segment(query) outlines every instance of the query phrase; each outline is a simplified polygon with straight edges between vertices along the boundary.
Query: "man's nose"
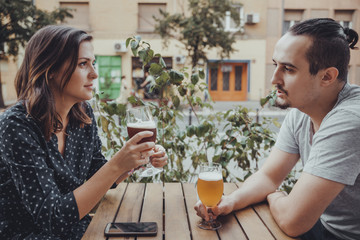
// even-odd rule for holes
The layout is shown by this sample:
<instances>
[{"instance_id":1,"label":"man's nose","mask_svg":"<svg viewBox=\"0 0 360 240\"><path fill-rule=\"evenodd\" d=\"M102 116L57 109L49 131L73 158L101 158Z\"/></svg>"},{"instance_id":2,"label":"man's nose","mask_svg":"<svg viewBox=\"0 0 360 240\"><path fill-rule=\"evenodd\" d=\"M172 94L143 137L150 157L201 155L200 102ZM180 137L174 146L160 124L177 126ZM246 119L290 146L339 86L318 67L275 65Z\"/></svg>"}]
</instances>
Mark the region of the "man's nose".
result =
<instances>
[{"instance_id":1,"label":"man's nose","mask_svg":"<svg viewBox=\"0 0 360 240\"><path fill-rule=\"evenodd\" d=\"M282 78L281 73L277 67L276 67L274 71L271 79L271 83L274 85L281 83L282 83Z\"/></svg>"}]
</instances>

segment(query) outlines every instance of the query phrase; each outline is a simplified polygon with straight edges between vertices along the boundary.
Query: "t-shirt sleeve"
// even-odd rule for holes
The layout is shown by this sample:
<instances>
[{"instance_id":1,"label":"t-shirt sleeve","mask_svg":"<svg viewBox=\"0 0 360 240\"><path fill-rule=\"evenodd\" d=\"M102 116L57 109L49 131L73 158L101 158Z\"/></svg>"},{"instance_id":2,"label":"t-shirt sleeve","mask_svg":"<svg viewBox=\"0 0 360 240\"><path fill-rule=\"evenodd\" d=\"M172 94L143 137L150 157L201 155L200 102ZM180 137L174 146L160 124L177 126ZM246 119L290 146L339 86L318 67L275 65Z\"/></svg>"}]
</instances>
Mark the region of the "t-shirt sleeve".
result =
<instances>
[{"instance_id":1,"label":"t-shirt sleeve","mask_svg":"<svg viewBox=\"0 0 360 240\"><path fill-rule=\"evenodd\" d=\"M311 174L348 185L353 185L360 172L360 117L351 112L343 109L338 110L333 112L323 120L320 128L314 136L313 141L313 145L307 162L304 167L304 171Z\"/></svg>"},{"instance_id":2,"label":"t-shirt sleeve","mask_svg":"<svg viewBox=\"0 0 360 240\"><path fill-rule=\"evenodd\" d=\"M8 171L14 187L14 194L17 194L21 200L23 205L27 212L32 218L34 223L45 232L59 234L65 229L70 227L79 221L79 217L77 205L74 196L72 192L64 193L60 192L55 182L54 171L47 166L50 163L48 154L46 152L46 145L40 141L35 132L28 127L22 122L12 121L2 133L0 144L2 144L1 158Z\"/></svg>"},{"instance_id":3,"label":"t-shirt sleeve","mask_svg":"<svg viewBox=\"0 0 360 240\"><path fill-rule=\"evenodd\" d=\"M295 126L296 112L292 109L286 116L282 124L276 141L275 146L279 149L286 152L295 154L299 154L299 147L296 140L294 132Z\"/></svg>"}]
</instances>

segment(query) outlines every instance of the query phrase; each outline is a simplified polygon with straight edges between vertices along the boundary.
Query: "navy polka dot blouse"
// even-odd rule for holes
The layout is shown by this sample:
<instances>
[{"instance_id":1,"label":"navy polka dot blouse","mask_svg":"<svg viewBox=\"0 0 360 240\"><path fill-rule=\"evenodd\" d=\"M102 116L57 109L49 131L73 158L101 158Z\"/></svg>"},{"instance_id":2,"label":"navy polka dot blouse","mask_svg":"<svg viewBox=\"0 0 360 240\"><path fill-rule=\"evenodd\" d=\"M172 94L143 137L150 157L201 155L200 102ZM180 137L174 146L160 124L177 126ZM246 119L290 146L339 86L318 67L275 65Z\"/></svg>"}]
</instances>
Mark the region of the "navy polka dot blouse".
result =
<instances>
[{"instance_id":1,"label":"navy polka dot blouse","mask_svg":"<svg viewBox=\"0 0 360 240\"><path fill-rule=\"evenodd\" d=\"M101 143L97 133L97 127L91 107L88 105L87 113L93 120L92 124L82 128L68 124L65 152L63 157L58 150L57 137L53 135L50 141L46 141L38 126L32 118L28 116L22 102L19 102L0 115L0 233L1 239L81 239L90 221L90 217L86 216L80 220L77 205L74 198L73 191L93 175L106 161L101 152Z\"/></svg>"}]
</instances>

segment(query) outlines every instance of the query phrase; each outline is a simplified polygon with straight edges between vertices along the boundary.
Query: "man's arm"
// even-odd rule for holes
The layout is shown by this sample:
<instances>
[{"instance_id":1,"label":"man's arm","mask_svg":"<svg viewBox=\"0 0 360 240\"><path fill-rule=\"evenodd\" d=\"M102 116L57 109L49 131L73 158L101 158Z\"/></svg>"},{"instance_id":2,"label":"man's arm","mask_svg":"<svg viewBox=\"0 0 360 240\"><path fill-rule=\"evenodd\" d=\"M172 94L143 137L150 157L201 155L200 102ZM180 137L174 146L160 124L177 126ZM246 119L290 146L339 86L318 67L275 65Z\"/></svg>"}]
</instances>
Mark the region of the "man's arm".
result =
<instances>
[{"instance_id":1,"label":"man's arm","mask_svg":"<svg viewBox=\"0 0 360 240\"><path fill-rule=\"evenodd\" d=\"M267 195L273 192L277 189L288 174L295 165L299 158L299 154L293 154L287 153L278 149L279 148L274 147L269 156L260 170L246 180L242 186L236 191L228 196L236 200L233 209L234 210L241 209L255 203L263 201L266 199Z\"/></svg>"},{"instance_id":2,"label":"man's arm","mask_svg":"<svg viewBox=\"0 0 360 240\"><path fill-rule=\"evenodd\" d=\"M267 197L271 212L275 220L283 231L290 236L297 236L310 230L328 206L333 200L344 188L344 184L332 181L303 172L301 176L290 193L290 194L286 196L280 192L276 192L271 194Z\"/></svg>"},{"instance_id":3,"label":"man's arm","mask_svg":"<svg viewBox=\"0 0 360 240\"><path fill-rule=\"evenodd\" d=\"M224 196L218 206L212 209L215 216L220 215L225 215L235 210L241 209L255 203L263 201L266 199L267 195L275 191L295 165L299 158L298 154L287 153L274 147L269 156L263 165L260 170L247 179L241 187L229 195L228 196ZM201 202L197 202L199 203L194 207L198 215L208 220L208 214Z\"/></svg>"}]
</instances>

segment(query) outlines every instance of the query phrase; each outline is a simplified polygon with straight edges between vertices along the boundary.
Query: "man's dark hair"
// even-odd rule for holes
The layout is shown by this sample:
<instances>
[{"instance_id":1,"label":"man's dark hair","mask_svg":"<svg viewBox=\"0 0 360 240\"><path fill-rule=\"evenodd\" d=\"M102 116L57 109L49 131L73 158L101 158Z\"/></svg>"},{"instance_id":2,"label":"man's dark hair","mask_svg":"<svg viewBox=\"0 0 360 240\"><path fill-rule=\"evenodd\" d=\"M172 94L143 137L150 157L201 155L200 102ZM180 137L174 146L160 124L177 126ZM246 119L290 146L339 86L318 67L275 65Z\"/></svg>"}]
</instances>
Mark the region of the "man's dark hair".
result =
<instances>
[{"instance_id":1,"label":"man's dark hair","mask_svg":"<svg viewBox=\"0 0 360 240\"><path fill-rule=\"evenodd\" d=\"M317 18L303 21L293 26L289 29L289 32L294 35L304 35L312 38L313 42L307 51L306 56L310 66L310 73L313 75L317 74L319 70L331 67L336 67L339 72L338 79L347 82L348 65L350 60L350 49L356 49L355 45L358 40L358 34L353 30L348 28L344 28L338 23L332 19L328 18Z\"/></svg>"}]
</instances>

